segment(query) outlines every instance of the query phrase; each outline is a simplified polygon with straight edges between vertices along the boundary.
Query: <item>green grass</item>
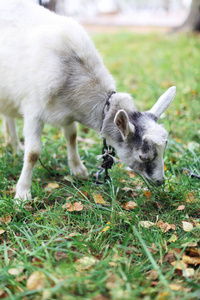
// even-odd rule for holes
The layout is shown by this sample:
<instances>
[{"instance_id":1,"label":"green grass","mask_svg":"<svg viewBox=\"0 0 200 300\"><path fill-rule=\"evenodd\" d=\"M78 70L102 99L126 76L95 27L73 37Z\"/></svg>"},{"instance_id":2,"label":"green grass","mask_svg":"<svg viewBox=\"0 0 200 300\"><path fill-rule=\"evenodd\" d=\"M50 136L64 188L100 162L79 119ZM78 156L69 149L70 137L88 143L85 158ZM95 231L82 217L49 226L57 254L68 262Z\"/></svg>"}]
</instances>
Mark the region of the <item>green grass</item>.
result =
<instances>
[{"instance_id":1,"label":"green grass","mask_svg":"<svg viewBox=\"0 0 200 300\"><path fill-rule=\"evenodd\" d=\"M194 274L188 277L171 265L166 257L173 249L178 249L190 257L188 243L195 243L193 249L197 249L199 245L200 230L197 226L200 222L200 181L182 173L181 168L185 167L200 175L200 113L200 54L200 35L174 35L170 36L152 35L140 35L123 32L113 34L102 34L93 37L96 45L103 57L105 64L115 77L119 91L129 92L133 96L136 106L141 110L148 110L162 93L171 85L177 85L176 98L161 120L169 132L169 144L164 157L166 168L166 186L159 188L148 187L151 194L146 193L146 184L137 176L131 179L124 165L120 164L114 166L110 173L112 179L110 183L100 186L94 185L94 174L97 170L98 164L96 156L101 153L101 139L92 131L80 126L79 135L84 139L93 140L92 144L83 141L79 143L81 157L89 171L89 178L87 182L79 181L73 176L69 177L70 171L67 165L66 150L64 138L60 131L47 125L45 128L42 140L43 146L42 161L51 172L50 174L38 161L34 171L32 193L34 201L27 206L21 206L20 210L13 206L14 187L20 174L23 162L23 154L21 153L13 157L10 150L5 148L3 133L0 132L1 153L0 168L0 217L11 216L11 222L0 221L0 228L4 230L0 235L0 298L17 299L92 299L96 300L117 299L197 299L200 295L199 283L200 279L199 265L190 264L187 268L194 269ZM174 235L174 230L170 230L165 233L156 225L149 228L142 227L140 221L150 221L156 224L160 220L176 226L176 238L173 242L169 239ZM69 201L82 203L83 211L69 212L62 206ZM138 204L135 209L127 211L120 206L131 200ZM188 221L194 225L193 229L187 232L183 230L182 221ZM95 204L94 194L101 194L106 204ZM30 276L34 273L40 284L35 282L35 287L30 288ZM44 189L50 182L57 182L60 187L50 190ZM156 280L150 279L149 275L152 270L157 270ZM20 135L22 138L22 121L18 123ZM185 205L185 209L176 211L180 205ZM179 287L178 291L173 290L172 283ZM12 276L12 269L19 273Z\"/></svg>"}]
</instances>

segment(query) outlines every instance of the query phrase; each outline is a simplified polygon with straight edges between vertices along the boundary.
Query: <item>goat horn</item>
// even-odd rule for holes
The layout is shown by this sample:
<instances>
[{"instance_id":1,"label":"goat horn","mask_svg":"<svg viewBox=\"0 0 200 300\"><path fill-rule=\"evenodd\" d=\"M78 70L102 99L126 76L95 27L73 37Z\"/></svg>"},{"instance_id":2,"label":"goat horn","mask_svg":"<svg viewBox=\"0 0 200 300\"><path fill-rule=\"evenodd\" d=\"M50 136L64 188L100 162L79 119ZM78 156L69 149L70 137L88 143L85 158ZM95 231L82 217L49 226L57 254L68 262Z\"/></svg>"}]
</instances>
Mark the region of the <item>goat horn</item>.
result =
<instances>
[{"instance_id":1,"label":"goat horn","mask_svg":"<svg viewBox=\"0 0 200 300\"><path fill-rule=\"evenodd\" d=\"M149 112L155 115L158 120L159 118L164 111L166 110L173 100L175 96L176 91L176 87L174 86L172 86L163 94L161 96L157 101L153 107L151 108Z\"/></svg>"}]
</instances>

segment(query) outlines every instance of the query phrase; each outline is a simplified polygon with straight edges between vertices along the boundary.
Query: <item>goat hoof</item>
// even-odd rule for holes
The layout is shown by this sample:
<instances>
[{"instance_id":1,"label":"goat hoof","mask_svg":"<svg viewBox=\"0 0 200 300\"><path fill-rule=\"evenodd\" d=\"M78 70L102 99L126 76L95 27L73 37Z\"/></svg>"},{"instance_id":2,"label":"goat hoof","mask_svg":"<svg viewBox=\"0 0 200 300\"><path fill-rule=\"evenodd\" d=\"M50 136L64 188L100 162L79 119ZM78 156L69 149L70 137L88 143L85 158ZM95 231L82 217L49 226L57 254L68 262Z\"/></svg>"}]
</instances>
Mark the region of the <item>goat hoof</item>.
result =
<instances>
[{"instance_id":1,"label":"goat hoof","mask_svg":"<svg viewBox=\"0 0 200 300\"><path fill-rule=\"evenodd\" d=\"M73 168L72 169L73 174L77 177L82 179L87 180L88 176L88 174L87 170L83 164L80 165Z\"/></svg>"},{"instance_id":2,"label":"goat hoof","mask_svg":"<svg viewBox=\"0 0 200 300\"><path fill-rule=\"evenodd\" d=\"M15 198L14 196L14 200L15 204L21 205L20 204L26 201L28 201L32 199L31 194L31 192L29 191L21 193L16 193Z\"/></svg>"}]
</instances>

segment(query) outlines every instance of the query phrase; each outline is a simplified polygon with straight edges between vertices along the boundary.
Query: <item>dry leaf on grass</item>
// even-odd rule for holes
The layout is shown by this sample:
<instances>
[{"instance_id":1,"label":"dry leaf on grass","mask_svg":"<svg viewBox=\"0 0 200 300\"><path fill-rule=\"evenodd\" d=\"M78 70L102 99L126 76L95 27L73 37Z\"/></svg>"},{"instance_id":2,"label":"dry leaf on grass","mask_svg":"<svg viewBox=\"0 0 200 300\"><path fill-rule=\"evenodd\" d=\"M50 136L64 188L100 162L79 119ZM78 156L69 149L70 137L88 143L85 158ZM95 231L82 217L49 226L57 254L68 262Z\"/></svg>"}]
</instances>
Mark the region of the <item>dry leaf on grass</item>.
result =
<instances>
[{"instance_id":1,"label":"dry leaf on grass","mask_svg":"<svg viewBox=\"0 0 200 300\"><path fill-rule=\"evenodd\" d=\"M56 251L58 252L54 253L54 258L55 256L56 261L58 261L64 258L64 259L68 258L68 256L66 252L60 251Z\"/></svg>"},{"instance_id":2,"label":"dry leaf on grass","mask_svg":"<svg viewBox=\"0 0 200 300\"><path fill-rule=\"evenodd\" d=\"M159 276L157 270L151 270L149 274L148 275L147 279L150 280L157 280Z\"/></svg>"},{"instance_id":3,"label":"dry leaf on grass","mask_svg":"<svg viewBox=\"0 0 200 300\"><path fill-rule=\"evenodd\" d=\"M185 277L190 277L194 276L195 272L195 271L194 268L196 267L200 265L200 254L197 247L191 248L186 247L185 251L183 253L181 249L177 248L173 249L173 251L169 251L165 256L165 260L169 262L177 271L178 269L179 274ZM193 268L192 266L194 266L195 267Z\"/></svg>"},{"instance_id":4,"label":"dry leaf on grass","mask_svg":"<svg viewBox=\"0 0 200 300\"><path fill-rule=\"evenodd\" d=\"M183 271L182 275L185 277L191 277L195 274L195 270L192 268L187 268L184 270Z\"/></svg>"},{"instance_id":5,"label":"dry leaf on grass","mask_svg":"<svg viewBox=\"0 0 200 300\"><path fill-rule=\"evenodd\" d=\"M123 205L120 206L126 210L133 210L136 206L137 208L137 203L136 203L133 201L129 201L127 202Z\"/></svg>"},{"instance_id":6,"label":"dry leaf on grass","mask_svg":"<svg viewBox=\"0 0 200 300\"><path fill-rule=\"evenodd\" d=\"M200 265L200 257L191 257L187 255L183 255L182 257L182 261L187 264L194 265L196 265L194 266Z\"/></svg>"},{"instance_id":7,"label":"dry leaf on grass","mask_svg":"<svg viewBox=\"0 0 200 300\"><path fill-rule=\"evenodd\" d=\"M175 230L175 225L173 224L168 224L166 221L165 223L161 220L159 220L156 224L157 227L161 228L161 230L165 233L170 230L170 229Z\"/></svg>"},{"instance_id":8,"label":"dry leaf on grass","mask_svg":"<svg viewBox=\"0 0 200 300\"><path fill-rule=\"evenodd\" d=\"M178 237L177 233L175 232L170 238L168 241L169 243L173 243L177 241Z\"/></svg>"},{"instance_id":9,"label":"dry leaf on grass","mask_svg":"<svg viewBox=\"0 0 200 300\"><path fill-rule=\"evenodd\" d=\"M17 263L20 265L18 266L17 267L8 269L8 273L11 275L16 276L20 275L23 271L24 269L23 263L22 262L20 263L21 262Z\"/></svg>"},{"instance_id":10,"label":"dry leaf on grass","mask_svg":"<svg viewBox=\"0 0 200 300\"><path fill-rule=\"evenodd\" d=\"M174 269L180 270L181 270L181 271L186 269L187 268L187 264L182 261L172 261L170 264L174 267L176 268Z\"/></svg>"},{"instance_id":11,"label":"dry leaf on grass","mask_svg":"<svg viewBox=\"0 0 200 300\"><path fill-rule=\"evenodd\" d=\"M0 235L4 233L6 231L4 229L0 228Z\"/></svg>"},{"instance_id":12,"label":"dry leaf on grass","mask_svg":"<svg viewBox=\"0 0 200 300\"><path fill-rule=\"evenodd\" d=\"M149 228L150 228L150 227L155 225L156 224L150 221L140 221L139 223L142 227Z\"/></svg>"},{"instance_id":13,"label":"dry leaf on grass","mask_svg":"<svg viewBox=\"0 0 200 300\"><path fill-rule=\"evenodd\" d=\"M61 207L68 210L66 211L71 211L69 212L76 211L81 211L83 210L83 206L81 202L80 200L80 202L76 202L72 204L71 202L67 203L66 203Z\"/></svg>"},{"instance_id":14,"label":"dry leaf on grass","mask_svg":"<svg viewBox=\"0 0 200 300\"><path fill-rule=\"evenodd\" d=\"M193 228L193 224L189 222L185 221L182 221L183 230L187 232L191 231Z\"/></svg>"},{"instance_id":15,"label":"dry leaf on grass","mask_svg":"<svg viewBox=\"0 0 200 300\"><path fill-rule=\"evenodd\" d=\"M177 284L171 283L170 285L169 283L169 288L174 291L179 291L183 288L182 287L180 284Z\"/></svg>"},{"instance_id":16,"label":"dry leaf on grass","mask_svg":"<svg viewBox=\"0 0 200 300\"><path fill-rule=\"evenodd\" d=\"M128 171L128 174L130 178L134 178L138 175L137 174L131 171Z\"/></svg>"},{"instance_id":17,"label":"dry leaf on grass","mask_svg":"<svg viewBox=\"0 0 200 300\"><path fill-rule=\"evenodd\" d=\"M2 217L0 219L1 222L5 224L8 223L10 223L12 219L12 218L9 214L8 216Z\"/></svg>"},{"instance_id":18,"label":"dry leaf on grass","mask_svg":"<svg viewBox=\"0 0 200 300\"><path fill-rule=\"evenodd\" d=\"M98 204L105 204L106 203L102 196L99 194L95 194L97 195L93 195L94 197L95 202Z\"/></svg>"},{"instance_id":19,"label":"dry leaf on grass","mask_svg":"<svg viewBox=\"0 0 200 300\"><path fill-rule=\"evenodd\" d=\"M59 187L59 184L55 182L53 182L49 183L45 188L45 191L50 191Z\"/></svg>"},{"instance_id":20,"label":"dry leaf on grass","mask_svg":"<svg viewBox=\"0 0 200 300\"><path fill-rule=\"evenodd\" d=\"M78 191L78 195L82 197L84 199L89 199L90 198L90 194L86 191Z\"/></svg>"},{"instance_id":21,"label":"dry leaf on grass","mask_svg":"<svg viewBox=\"0 0 200 300\"><path fill-rule=\"evenodd\" d=\"M109 223L110 225L111 223L112 222L107 222L107 226L104 228L103 228L102 232L104 232L110 229Z\"/></svg>"},{"instance_id":22,"label":"dry leaf on grass","mask_svg":"<svg viewBox=\"0 0 200 300\"><path fill-rule=\"evenodd\" d=\"M186 196L186 200L184 200L188 203L192 203L196 201L195 196L197 195L192 193L193 192L189 192Z\"/></svg>"},{"instance_id":23,"label":"dry leaf on grass","mask_svg":"<svg viewBox=\"0 0 200 300\"><path fill-rule=\"evenodd\" d=\"M185 205L180 205L179 207L178 205L177 211L184 210L185 209Z\"/></svg>"},{"instance_id":24,"label":"dry leaf on grass","mask_svg":"<svg viewBox=\"0 0 200 300\"><path fill-rule=\"evenodd\" d=\"M78 259L75 264L75 268L79 271L82 271L90 269L97 261L95 258L91 257L89 257L85 256L85 257Z\"/></svg>"},{"instance_id":25,"label":"dry leaf on grass","mask_svg":"<svg viewBox=\"0 0 200 300\"><path fill-rule=\"evenodd\" d=\"M27 280L27 289L30 290L38 290L43 288L44 287L44 283L45 277L44 273L39 271L34 271Z\"/></svg>"},{"instance_id":26,"label":"dry leaf on grass","mask_svg":"<svg viewBox=\"0 0 200 300\"><path fill-rule=\"evenodd\" d=\"M147 200L148 201L149 201L152 194L149 190L143 190L143 192Z\"/></svg>"}]
</instances>

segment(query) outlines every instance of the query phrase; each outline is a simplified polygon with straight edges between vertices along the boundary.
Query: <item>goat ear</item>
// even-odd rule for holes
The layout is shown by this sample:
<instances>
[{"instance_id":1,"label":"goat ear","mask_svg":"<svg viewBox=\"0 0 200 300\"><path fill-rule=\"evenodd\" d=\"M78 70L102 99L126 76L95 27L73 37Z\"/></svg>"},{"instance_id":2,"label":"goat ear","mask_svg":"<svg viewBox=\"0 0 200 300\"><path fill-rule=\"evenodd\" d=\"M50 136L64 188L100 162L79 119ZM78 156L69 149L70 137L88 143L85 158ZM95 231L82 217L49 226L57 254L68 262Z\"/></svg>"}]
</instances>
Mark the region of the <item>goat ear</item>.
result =
<instances>
[{"instance_id":1,"label":"goat ear","mask_svg":"<svg viewBox=\"0 0 200 300\"><path fill-rule=\"evenodd\" d=\"M135 132L135 126L129 122L129 119L127 113L123 110L119 110L116 114L114 120L115 125L116 125L121 133L124 140L126 140L129 134Z\"/></svg>"},{"instance_id":2,"label":"goat ear","mask_svg":"<svg viewBox=\"0 0 200 300\"><path fill-rule=\"evenodd\" d=\"M174 86L172 86L163 94L161 96L152 108L151 107L150 113L151 113L155 115L158 120L159 118L164 111L166 110L173 100L175 96L176 91L176 87Z\"/></svg>"}]
</instances>

